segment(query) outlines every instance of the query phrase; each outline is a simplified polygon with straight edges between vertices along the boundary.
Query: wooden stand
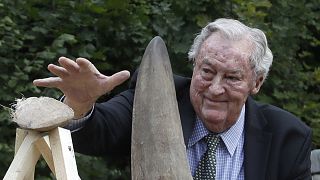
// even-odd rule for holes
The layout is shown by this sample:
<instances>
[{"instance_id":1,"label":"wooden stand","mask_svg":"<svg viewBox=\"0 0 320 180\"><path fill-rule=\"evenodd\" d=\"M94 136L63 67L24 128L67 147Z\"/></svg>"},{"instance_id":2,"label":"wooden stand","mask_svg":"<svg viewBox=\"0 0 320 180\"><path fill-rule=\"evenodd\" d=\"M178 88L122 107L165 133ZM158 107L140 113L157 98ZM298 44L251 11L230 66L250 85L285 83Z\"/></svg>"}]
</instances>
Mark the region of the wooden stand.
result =
<instances>
[{"instance_id":1,"label":"wooden stand","mask_svg":"<svg viewBox=\"0 0 320 180\"><path fill-rule=\"evenodd\" d=\"M57 180L79 180L80 178L78 174L70 131L60 127L56 127L48 132L43 133L31 130L16 129L15 156L3 180L33 180L34 176L35 166L41 155L42 155L49 167L52 172L56 177Z\"/></svg>"}]
</instances>

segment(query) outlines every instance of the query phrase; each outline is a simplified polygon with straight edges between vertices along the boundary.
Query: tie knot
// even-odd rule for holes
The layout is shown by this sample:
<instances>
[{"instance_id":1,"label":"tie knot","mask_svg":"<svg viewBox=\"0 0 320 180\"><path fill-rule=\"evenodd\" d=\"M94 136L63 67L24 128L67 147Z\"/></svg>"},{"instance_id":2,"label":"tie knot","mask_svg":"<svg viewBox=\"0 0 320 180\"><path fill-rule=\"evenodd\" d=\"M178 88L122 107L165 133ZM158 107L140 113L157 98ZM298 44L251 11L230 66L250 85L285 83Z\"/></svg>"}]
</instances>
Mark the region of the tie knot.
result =
<instances>
[{"instance_id":1,"label":"tie knot","mask_svg":"<svg viewBox=\"0 0 320 180\"><path fill-rule=\"evenodd\" d=\"M214 150L216 149L218 144L220 140L220 136L212 134L208 134L207 137L206 135L204 139L206 142L209 150Z\"/></svg>"}]
</instances>

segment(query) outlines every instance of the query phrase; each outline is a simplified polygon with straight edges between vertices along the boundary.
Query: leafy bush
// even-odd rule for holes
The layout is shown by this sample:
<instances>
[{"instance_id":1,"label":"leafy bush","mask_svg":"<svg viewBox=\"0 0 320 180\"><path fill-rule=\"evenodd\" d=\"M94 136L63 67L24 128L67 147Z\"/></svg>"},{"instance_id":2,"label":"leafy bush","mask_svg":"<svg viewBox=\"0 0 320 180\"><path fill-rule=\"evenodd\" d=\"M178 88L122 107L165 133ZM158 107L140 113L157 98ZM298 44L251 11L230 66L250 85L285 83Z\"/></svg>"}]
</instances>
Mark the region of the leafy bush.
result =
<instances>
[{"instance_id":1,"label":"leafy bush","mask_svg":"<svg viewBox=\"0 0 320 180\"><path fill-rule=\"evenodd\" d=\"M187 52L195 36L203 26L219 17L229 17L239 19L245 23L259 28L265 31L268 37L270 46L274 53L274 62L268 79L265 83L260 94L256 99L277 105L295 114L313 128L315 148L320 146L320 63L318 59L320 50L319 0L253 0L249 1L239 0L222 1L218 0L169 0L159 1L137 0L73 0L69 1L61 0L22 0L18 1L2 0L0 4L0 80L1 84L0 95L0 104L8 107L17 98L33 96L43 96L58 97L62 94L55 89L37 88L32 85L33 79L51 76L45 67L50 63L56 63L59 56L66 56L71 58L82 57L89 58L103 74L110 74L123 69L134 71L140 61L147 43L156 35L160 36L166 41L174 72L180 74L190 76L192 69L191 64L187 60ZM103 159L99 158L77 155L77 163L82 179L129 179L129 172L128 167L119 166L113 167ZM15 125L11 123L8 111L1 109L0 114L0 174L5 174L13 156ZM40 178L50 177L44 163L40 162L37 168L36 176ZM122 90L125 85L116 89L113 94Z\"/></svg>"}]
</instances>

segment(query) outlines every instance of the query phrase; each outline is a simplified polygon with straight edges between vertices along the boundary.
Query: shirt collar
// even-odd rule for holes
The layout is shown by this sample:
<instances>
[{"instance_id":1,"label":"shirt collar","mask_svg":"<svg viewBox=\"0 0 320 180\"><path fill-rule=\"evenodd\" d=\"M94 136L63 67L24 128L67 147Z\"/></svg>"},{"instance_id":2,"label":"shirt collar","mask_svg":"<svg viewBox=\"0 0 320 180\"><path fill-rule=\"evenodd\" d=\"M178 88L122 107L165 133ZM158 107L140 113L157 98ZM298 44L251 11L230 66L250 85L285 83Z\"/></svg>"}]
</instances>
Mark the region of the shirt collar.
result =
<instances>
[{"instance_id":1,"label":"shirt collar","mask_svg":"<svg viewBox=\"0 0 320 180\"><path fill-rule=\"evenodd\" d=\"M224 132L219 134L225 145L230 155L233 156L234 153L238 145L243 133L244 126L245 106L246 105L244 105L241 110L240 116L238 118L235 124L228 129L228 130ZM204 137L211 132L206 128L198 116L196 120L194 128L191 136L188 142L188 148L194 145L198 142Z\"/></svg>"},{"instance_id":2,"label":"shirt collar","mask_svg":"<svg viewBox=\"0 0 320 180\"><path fill-rule=\"evenodd\" d=\"M238 145L243 133L244 126L245 108L245 104L242 109L239 117L234 125L232 126L226 131L220 134L221 137L228 150L229 154L232 156L234 153Z\"/></svg>"},{"instance_id":3,"label":"shirt collar","mask_svg":"<svg viewBox=\"0 0 320 180\"><path fill-rule=\"evenodd\" d=\"M188 148L194 145L198 142L204 137L208 134L210 133L203 124L199 117L197 115L195 124L191 137L189 139L188 144Z\"/></svg>"}]
</instances>

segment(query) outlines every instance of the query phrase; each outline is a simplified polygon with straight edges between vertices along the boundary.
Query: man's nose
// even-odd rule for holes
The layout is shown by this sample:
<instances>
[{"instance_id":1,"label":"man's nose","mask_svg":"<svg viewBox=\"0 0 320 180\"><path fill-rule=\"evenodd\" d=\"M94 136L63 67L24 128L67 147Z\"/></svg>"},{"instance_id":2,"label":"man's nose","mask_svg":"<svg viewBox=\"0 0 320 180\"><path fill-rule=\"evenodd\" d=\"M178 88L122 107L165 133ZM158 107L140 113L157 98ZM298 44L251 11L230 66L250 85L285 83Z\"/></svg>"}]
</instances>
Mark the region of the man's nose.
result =
<instances>
[{"instance_id":1,"label":"man's nose","mask_svg":"<svg viewBox=\"0 0 320 180\"><path fill-rule=\"evenodd\" d=\"M209 92L213 94L214 95L220 95L224 93L225 91L225 87L224 87L222 78L221 78L217 76L212 80L210 87L209 85Z\"/></svg>"}]
</instances>

